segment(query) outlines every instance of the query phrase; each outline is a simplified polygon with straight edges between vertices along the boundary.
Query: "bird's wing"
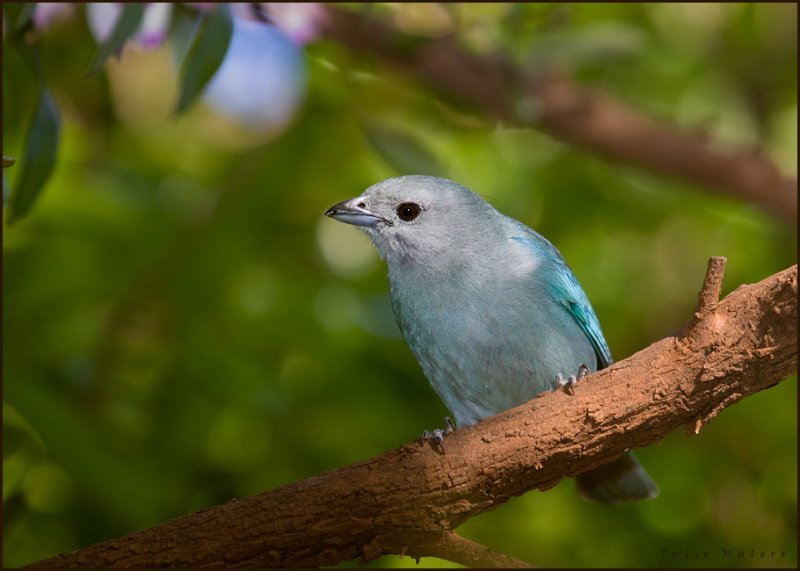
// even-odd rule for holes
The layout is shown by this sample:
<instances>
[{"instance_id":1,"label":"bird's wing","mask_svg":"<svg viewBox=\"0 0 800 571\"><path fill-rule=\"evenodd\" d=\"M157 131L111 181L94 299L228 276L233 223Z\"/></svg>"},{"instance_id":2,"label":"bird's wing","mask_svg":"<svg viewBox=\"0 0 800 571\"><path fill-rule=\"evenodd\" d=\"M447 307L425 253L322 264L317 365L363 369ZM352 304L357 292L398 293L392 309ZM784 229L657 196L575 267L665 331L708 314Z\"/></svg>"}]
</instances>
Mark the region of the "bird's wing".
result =
<instances>
[{"instance_id":1,"label":"bird's wing","mask_svg":"<svg viewBox=\"0 0 800 571\"><path fill-rule=\"evenodd\" d=\"M576 321L591 343L598 358L599 368L604 368L613 363L610 350L605 340L597 317L587 297L574 274L556 248L542 236L518 222L514 221L523 232L511 238L530 248L541 261L538 271L547 272L546 281L548 287L556 302L566 308Z\"/></svg>"}]
</instances>

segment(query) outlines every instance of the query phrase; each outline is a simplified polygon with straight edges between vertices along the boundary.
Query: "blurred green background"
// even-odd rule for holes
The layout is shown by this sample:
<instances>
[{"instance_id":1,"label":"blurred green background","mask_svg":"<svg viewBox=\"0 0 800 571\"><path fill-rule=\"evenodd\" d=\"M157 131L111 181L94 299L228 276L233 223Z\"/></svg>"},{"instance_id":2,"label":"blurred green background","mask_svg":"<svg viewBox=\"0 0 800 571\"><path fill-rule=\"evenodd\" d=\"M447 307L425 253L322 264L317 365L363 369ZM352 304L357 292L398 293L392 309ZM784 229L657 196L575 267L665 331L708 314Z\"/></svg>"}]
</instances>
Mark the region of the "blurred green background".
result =
<instances>
[{"instance_id":1,"label":"blurred green background","mask_svg":"<svg viewBox=\"0 0 800 571\"><path fill-rule=\"evenodd\" d=\"M96 47L81 16L53 28L42 40L44 72L63 117L61 148L53 177L29 215L3 232L3 566L11 567L142 529L183 514L278 486L381 453L441 425L445 412L392 321L384 266L362 233L322 216L327 207L382 179L418 169L443 173L480 193L498 208L548 236L570 263L595 307L616 360L670 334L689 320L710 255L728 257L724 293L782 270L796 261L796 229L753 206L637 169L608 162L531 130L502 125L476 111L457 107L379 61L324 40L305 47L309 88L300 113L285 131L257 138L231 125L201 102L176 119L170 114L178 93L169 43L154 51L127 50L98 76L85 75ZM796 176L797 104L796 4L465 4L378 6L375 11L413 33L433 35L449 27L474 52L503 50L523 66L564 66L587 85L602 87L634 108L685 128L702 128L723 146L759 147L787 173ZM608 508L583 502L568 479L546 493L532 492L465 523L458 533L540 566L797 567L797 437L795 378L727 409L695 438L678 431L636 454L662 489L658 500ZM3 49L3 153L20 157L36 86L13 49ZM382 557L371 566L416 566L410 558ZM423 559L425 566L450 565L435 559ZM4 173L13 184L16 166Z\"/></svg>"}]
</instances>

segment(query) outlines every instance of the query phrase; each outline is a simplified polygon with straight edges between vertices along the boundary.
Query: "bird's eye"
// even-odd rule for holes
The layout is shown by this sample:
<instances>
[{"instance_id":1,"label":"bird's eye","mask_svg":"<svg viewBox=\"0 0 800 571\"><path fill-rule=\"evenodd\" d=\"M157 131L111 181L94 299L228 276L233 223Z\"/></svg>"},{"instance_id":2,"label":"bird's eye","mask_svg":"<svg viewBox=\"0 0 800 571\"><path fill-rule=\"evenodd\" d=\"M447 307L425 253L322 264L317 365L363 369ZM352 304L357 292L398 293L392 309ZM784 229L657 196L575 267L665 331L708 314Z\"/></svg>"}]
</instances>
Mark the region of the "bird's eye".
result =
<instances>
[{"instance_id":1,"label":"bird's eye","mask_svg":"<svg viewBox=\"0 0 800 571\"><path fill-rule=\"evenodd\" d=\"M421 213L421 208L418 204L410 202L406 202L399 205L396 210L398 217L402 220L407 222L415 219Z\"/></svg>"}]
</instances>

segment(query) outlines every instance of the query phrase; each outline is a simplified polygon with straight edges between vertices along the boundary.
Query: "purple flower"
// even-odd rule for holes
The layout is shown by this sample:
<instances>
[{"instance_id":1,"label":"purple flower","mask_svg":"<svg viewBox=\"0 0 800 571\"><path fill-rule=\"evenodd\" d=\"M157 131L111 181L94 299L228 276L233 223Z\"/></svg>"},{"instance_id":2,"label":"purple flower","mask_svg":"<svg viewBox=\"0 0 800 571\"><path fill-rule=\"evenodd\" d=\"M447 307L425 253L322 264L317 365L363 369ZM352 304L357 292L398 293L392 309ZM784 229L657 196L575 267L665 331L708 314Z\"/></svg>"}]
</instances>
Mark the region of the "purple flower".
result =
<instances>
[{"instance_id":1,"label":"purple flower","mask_svg":"<svg viewBox=\"0 0 800 571\"><path fill-rule=\"evenodd\" d=\"M327 13L322 3L266 3L267 10L274 23L279 27L297 44L304 45L319 37L328 22Z\"/></svg>"},{"instance_id":2,"label":"purple flower","mask_svg":"<svg viewBox=\"0 0 800 571\"><path fill-rule=\"evenodd\" d=\"M45 31L58 21L69 19L74 15L75 9L73 3L37 3L33 14L32 19L35 28L40 31Z\"/></svg>"}]
</instances>

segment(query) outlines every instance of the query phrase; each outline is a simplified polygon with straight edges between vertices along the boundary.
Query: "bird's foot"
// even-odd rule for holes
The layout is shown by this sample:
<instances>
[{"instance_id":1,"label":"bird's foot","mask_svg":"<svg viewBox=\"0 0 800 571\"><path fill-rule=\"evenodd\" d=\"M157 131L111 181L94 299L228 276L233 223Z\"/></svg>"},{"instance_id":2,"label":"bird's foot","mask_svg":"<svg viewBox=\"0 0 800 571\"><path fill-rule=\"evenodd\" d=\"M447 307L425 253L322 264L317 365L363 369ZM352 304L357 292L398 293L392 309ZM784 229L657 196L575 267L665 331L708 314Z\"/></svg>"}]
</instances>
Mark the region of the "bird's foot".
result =
<instances>
[{"instance_id":1,"label":"bird's foot","mask_svg":"<svg viewBox=\"0 0 800 571\"><path fill-rule=\"evenodd\" d=\"M432 431L424 430L422 440L434 440L444 452L444 436L445 436L455 431L455 426L453 422L448 416L444 418L446 426L444 429L436 429Z\"/></svg>"},{"instance_id":2,"label":"bird's foot","mask_svg":"<svg viewBox=\"0 0 800 571\"><path fill-rule=\"evenodd\" d=\"M560 373L556 375L556 380L557 388L562 389L569 395L575 395L575 387L577 382L587 376L590 371L589 367L586 364L582 363L579 367L577 375L571 375L566 381Z\"/></svg>"}]
</instances>

